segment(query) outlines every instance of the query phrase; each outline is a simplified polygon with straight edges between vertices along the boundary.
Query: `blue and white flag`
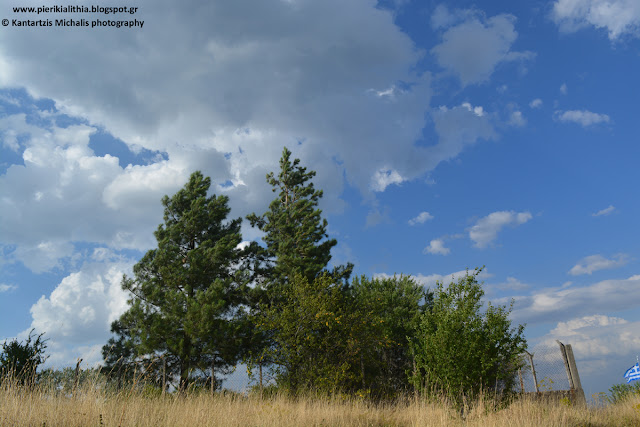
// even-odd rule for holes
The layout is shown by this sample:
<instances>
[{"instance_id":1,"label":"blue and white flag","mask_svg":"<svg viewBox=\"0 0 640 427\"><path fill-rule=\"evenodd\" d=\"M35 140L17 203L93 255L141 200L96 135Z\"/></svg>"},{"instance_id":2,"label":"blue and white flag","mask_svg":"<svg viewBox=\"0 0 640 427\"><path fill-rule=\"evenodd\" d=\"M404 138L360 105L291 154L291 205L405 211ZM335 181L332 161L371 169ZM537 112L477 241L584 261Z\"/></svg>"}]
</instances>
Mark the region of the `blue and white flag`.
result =
<instances>
[{"instance_id":1,"label":"blue and white flag","mask_svg":"<svg viewBox=\"0 0 640 427\"><path fill-rule=\"evenodd\" d=\"M624 373L624 378L626 378L628 383L634 380L640 380L640 367L638 363L637 362L634 366L627 370L625 374Z\"/></svg>"}]
</instances>

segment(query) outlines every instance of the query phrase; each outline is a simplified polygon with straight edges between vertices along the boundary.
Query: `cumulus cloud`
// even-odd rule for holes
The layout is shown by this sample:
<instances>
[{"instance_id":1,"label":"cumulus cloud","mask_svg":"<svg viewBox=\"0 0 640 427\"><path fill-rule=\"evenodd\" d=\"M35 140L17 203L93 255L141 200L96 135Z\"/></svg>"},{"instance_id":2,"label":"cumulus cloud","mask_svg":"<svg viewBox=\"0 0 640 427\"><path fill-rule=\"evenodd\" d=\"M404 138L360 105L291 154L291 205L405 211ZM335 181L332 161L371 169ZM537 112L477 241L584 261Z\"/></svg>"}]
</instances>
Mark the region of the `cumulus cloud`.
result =
<instances>
[{"instance_id":1,"label":"cumulus cloud","mask_svg":"<svg viewBox=\"0 0 640 427\"><path fill-rule=\"evenodd\" d=\"M518 213L514 211L498 211L490 214L478 220L469 230L469 238L473 241L475 246L479 248L486 248L491 242L497 238L497 234L506 226L517 226L523 224L532 219L532 215L528 212L522 212Z\"/></svg>"},{"instance_id":2,"label":"cumulus cloud","mask_svg":"<svg viewBox=\"0 0 640 427\"><path fill-rule=\"evenodd\" d=\"M429 212L425 211L423 211L418 215L414 218L410 219L407 223L412 226L425 223L425 222L434 218Z\"/></svg>"},{"instance_id":3,"label":"cumulus cloud","mask_svg":"<svg viewBox=\"0 0 640 427\"><path fill-rule=\"evenodd\" d=\"M634 0L558 0L553 4L552 17L561 30L567 32L573 32L584 27L590 26L607 31L609 39L614 41L625 35L640 37L640 4Z\"/></svg>"},{"instance_id":4,"label":"cumulus cloud","mask_svg":"<svg viewBox=\"0 0 640 427\"><path fill-rule=\"evenodd\" d=\"M0 293L8 292L13 290L17 289L17 286L15 285L3 283L0 283Z\"/></svg>"},{"instance_id":5,"label":"cumulus cloud","mask_svg":"<svg viewBox=\"0 0 640 427\"><path fill-rule=\"evenodd\" d=\"M539 108L542 106L543 102L540 98L536 98L529 103L530 108Z\"/></svg>"},{"instance_id":6,"label":"cumulus cloud","mask_svg":"<svg viewBox=\"0 0 640 427\"><path fill-rule=\"evenodd\" d=\"M518 36L514 28L515 19L514 15L502 14L487 19L480 13L471 10L450 12L442 5L437 7L432 17L432 25L436 28L448 28L442 35L442 43L434 47L431 51L435 56L440 66L452 72L459 77L463 85L487 81L497 65L503 62L519 60L530 60L536 56L533 52L515 52L510 49ZM463 22L450 27L462 17L467 17Z\"/></svg>"},{"instance_id":7,"label":"cumulus cloud","mask_svg":"<svg viewBox=\"0 0 640 427\"><path fill-rule=\"evenodd\" d=\"M608 207L592 214L592 216L596 217L601 216L606 216L614 212L615 211L615 207L613 205L609 205Z\"/></svg>"},{"instance_id":8,"label":"cumulus cloud","mask_svg":"<svg viewBox=\"0 0 640 427\"><path fill-rule=\"evenodd\" d=\"M434 239L430 241L428 246L424 248L424 253L436 254L443 255L447 255L450 253L450 249L446 247L443 239Z\"/></svg>"},{"instance_id":9,"label":"cumulus cloud","mask_svg":"<svg viewBox=\"0 0 640 427\"><path fill-rule=\"evenodd\" d=\"M153 243L153 230L162 217L161 197L185 183L187 177L185 169L168 177L157 174L149 179L148 175L162 167L171 168L161 163L144 169L147 173L134 177L138 182L116 188L122 177L132 174L136 167L120 168L117 158L109 155L99 156L89 147L90 137L97 129L86 125L74 125L63 128L56 126L54 116L43 127L27 124L24 114L5 117L21 133L23 165L12 164L0 178L0 209L3 213L3 220L0 225L3 246L14 248L5 250L9 259L20 261L34 272L39 273L62 267L61 260L75 255L73 242L80 241L108 244L117 248L126 247L140 249L149 248Z\"/></svg>"},{"instance_id":10,"label":"cumulus cloud","mask_svg":"<svg viewBox=\"0 0 640 427\"><path fill-rule=\"evenodd\" d=\"M104 248L95 250L92 256L93 260L86 263L77 271L66 276L48 296L42 296L31 308L32 322L30 328L45 332L50 340L48 352L51 356L50 366L61 366L73 363L77 357L81 357L86 361L98 362L100 353L94 350L100 348L108 339L111 322L117 319L127 308L127 296L120 286L123 273L131 274L132 262L124 260L109 250Z\"/></svg>"},{"instance_id":11,"label":"cumulus cloud","mask_svg":"<svg viewBox=\"0 0 640 427\"><path fill-rule=\"evenodd\" d=\"M565 111L555 111L555 118L560 121L565 122L574 122L586 127L596 124L603 123L610 123L610 117L605 114L600 114L585 110L569 110Z\"/></svg>"},{"instance_id":12,"label":"cumulus cloud","mask_svg":"<svg viewBox=\"0 0 640 427\"><path fill-rule=\"evenodd\" d=\"M520 322L535 323L539 322L562 321L568 318L590 315L596 313L621 311L639 306L637 299L629 297L636 294L640 286L640 274L624 279L613 279L605 280L586 286L577 286L569 284L565 286L537 290L529 295L523 296L514 296L515 302L513 317Z\"/></svg>"},{"instance_id":13,"label":"cumulus cloud","mask_svg":"<svg viewBox=\"0 0 640 427\"><path fill-rule=\"evenodd\" d=\"M624 254L619 254L613 257L613 259L608 259L598 254L594 255L588 256L578 262L569 272L569 274L574 275L592 274L594 272L600 270L616 268L626 264L628 261L628 256Z\"/></svg>"},{"instance_id":14,"label":"cumulus cloud","mask_svg":"<svg viewBox=\"0 0 640 427\"><path fill-rule=\"evenodd\" d=\"M8 34L3 40L2 58L7 64L0 84L26 87L32 95L54 99L59 110L98 125L130 146L166 152L170 162L183 153L190 153L194 163L205 149L228 155L229 179L236 184L229 192L247 198L255 195L243 185L264 189L264 174L276 165L283 145L293 146L305 141L294 153L320 176L334 174L334 158L342 165L336 179L327 179L333 187L324 187L327 199L340 197L343 176L363 192L383 190L389 182L377 180L379 171L394 171L403 179L413 179L425 173L423 149L414 145L424 127L431 94L429 74L415 74L415 65L423 54L393 22L393 11L378 8L368 0L312 2L257 1L240 4L215 3L175 9L169 0L161 0L144 11L145 30L132 39L117 32L96 31L79 39L68 32L48 31L35 35ZM54 57L40 54L62 45L67 46L63 54ZM83 74L72 67L83 60ZM253 204L264 200L244 200L239 205ZM204 29L194 38L193 26ZM114 54L126 49L127 55ZM252 171L258 170L256 183ZM170 37L165 28L172 27Z\"/></svg>"}]
</instances>

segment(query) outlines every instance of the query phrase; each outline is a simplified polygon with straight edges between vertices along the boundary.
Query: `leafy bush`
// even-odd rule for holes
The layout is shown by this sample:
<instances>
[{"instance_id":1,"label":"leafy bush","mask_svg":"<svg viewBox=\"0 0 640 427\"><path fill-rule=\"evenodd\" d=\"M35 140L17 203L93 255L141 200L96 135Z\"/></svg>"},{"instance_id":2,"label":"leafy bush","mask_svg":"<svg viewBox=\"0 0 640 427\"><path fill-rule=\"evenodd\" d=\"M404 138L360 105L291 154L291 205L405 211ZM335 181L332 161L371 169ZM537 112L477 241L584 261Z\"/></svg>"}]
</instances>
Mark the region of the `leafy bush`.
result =
<instances>
[{"instance_id":1,"label":"leafy bush","mask_svg":"<svg viewBox=\"0 0 640 427\"><path fill-rule=\"evenodd\" d=\"M452 400L474 399L482 392L492 391L499 394L512 389L517 369L522 365L521 354L527 348L524 336L524 326L520 325L514 329L509 318L511 307L495 306L488 302L485 310L481 300L484 294L481 284L476 280L481 268L445 287L440 281L437 285L432 305L422 317L412 343L416 364L412 382L425 393L447 394Z\"/></svg>"},{"instance_id":2,"label":"leafy bush","mask_svg":"<svg viewBox=\"0 0 640 427\"><path fill-rule=\"evenodd\" d=\"M625 383L613 385L609 390L609 399L611 403L618 403L628 399L634 396L640 396L640 381L635 383Z\"/></svg>"},{"instance_id":3,"label":"leafy bush","mask_svg":"<svg viewBox=\"0 0 640 427\"><path fill-rule=\"evenodd\" d=\"M47 358L44 354L46 347L46 340L42 339L44 333L37 335L34 334L34 330L32 328L27 339L24 343L20 342L16 339L2 344L2 350L0 353L0 376L11 375L22 384L32 382L36 377L36 371L39 366L45 362Z\"/></svg>"}]
</instances>

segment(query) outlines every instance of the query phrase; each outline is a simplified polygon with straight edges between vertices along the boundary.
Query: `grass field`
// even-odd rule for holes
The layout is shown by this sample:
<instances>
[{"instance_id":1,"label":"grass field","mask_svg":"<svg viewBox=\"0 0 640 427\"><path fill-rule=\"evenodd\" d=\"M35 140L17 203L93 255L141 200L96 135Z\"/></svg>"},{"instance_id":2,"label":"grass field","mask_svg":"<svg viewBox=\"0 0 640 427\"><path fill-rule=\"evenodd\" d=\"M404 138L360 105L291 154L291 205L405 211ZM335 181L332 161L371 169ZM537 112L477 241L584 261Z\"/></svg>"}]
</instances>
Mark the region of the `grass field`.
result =
<instances>
[{"instance_id":1,"label":"grass field","mask_svg":"<svg viewBox=\"0 0 640 427\"><path fill-rule=\"evenodd\" d=\"M103 392L97 387L82 387L74 396L53 391L44 387L30 389L5 381L0 388L0 426L172 426L372 426L529 426L533 427L556 426L640 426L640 396L614 405L579 407L561 403L553 404L520 400L498 410L489 400L480 400L467 408L463 417L460 411L441 401L429 402L424 399L408 398L392 404L372 404L360 399L337 397L330 398L308 397L294 399L283 396L264 398L220 393L213 396L206 394L151 396L138 392L127 391L116 393Z\"/></svg>"}]
</instances>

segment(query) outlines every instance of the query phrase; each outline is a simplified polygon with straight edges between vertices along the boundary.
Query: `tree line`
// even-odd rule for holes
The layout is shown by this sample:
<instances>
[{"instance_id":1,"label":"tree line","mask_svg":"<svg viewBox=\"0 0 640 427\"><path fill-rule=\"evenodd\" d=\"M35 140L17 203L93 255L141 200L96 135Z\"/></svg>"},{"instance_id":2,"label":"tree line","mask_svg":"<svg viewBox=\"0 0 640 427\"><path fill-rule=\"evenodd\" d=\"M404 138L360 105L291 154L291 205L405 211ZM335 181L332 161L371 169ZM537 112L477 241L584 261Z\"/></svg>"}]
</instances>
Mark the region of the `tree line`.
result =
<instances>
[{"instance_id":1,"label":"tree line","mask_svg":"<svg viewBox=\"0 0 640 427\"><path fill-rule=\"evenodd\" d=\"M242 218L230 218L229 197L209 194L211 179L195 171L185 186L172 196L163 197L164 219L155 232L157 247L148 251L134 267L132 276L123 276L122 287L129 295L127 311L111 325L112 336L103 348L103 372L114 381L126 381L141 371L150 382L182 391L199 387L219 388L223 377L241 363L271 380L268 387L295 394L303 391L352 393L377 398L388 398L415 391L469 397L481 391L511 391L522 353L526 348L523 325L512 327L509 316L512 307L483 305L482 284L477 281L480 268L447 285L440 283L428 290L406 275L389 278L352 277L352 263L328 268L336 241L328 237L326 220L318 206L323 194L312 182L316 172L308 170L284 148L278 170L265 177L276 195L265 213L247 215L248 222L263 233L262 242L242 243L241 228Z\"/></svg>"}]
</instances>

